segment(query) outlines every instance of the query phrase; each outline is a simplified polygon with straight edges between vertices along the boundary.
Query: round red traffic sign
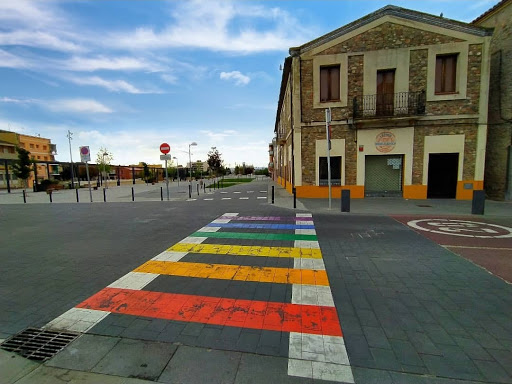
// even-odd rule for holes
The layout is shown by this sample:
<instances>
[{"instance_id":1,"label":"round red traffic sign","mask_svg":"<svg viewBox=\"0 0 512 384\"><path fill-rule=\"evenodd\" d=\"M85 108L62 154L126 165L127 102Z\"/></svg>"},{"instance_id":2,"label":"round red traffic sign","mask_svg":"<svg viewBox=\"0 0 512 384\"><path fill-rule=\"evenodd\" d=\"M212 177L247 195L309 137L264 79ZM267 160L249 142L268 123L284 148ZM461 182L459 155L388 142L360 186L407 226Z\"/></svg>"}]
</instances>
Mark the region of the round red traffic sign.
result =
<instances>
[{"instance_id":1,"label":"round red traffic sign","mask_svg":"<svg viewBox=\"0 0 512 384\"><path fill-rule=\"evenodd\" d=\"M85 156L89 154L89 147L87 146L82 146L84 147L80 147L80 150L81 154Z\"/></svg>"},{"instance_id":2,"label":"round red traffic sign","mask_svg":"<svg viewBox=\"0 0 512 384\"><path fill-rule=\"evenodd\" d=\"M167 154L169 153L171 148L170 149L170 145L166 143L162 143L160 146L160 150L163 154Z\"/></svg>"}]
</instances>

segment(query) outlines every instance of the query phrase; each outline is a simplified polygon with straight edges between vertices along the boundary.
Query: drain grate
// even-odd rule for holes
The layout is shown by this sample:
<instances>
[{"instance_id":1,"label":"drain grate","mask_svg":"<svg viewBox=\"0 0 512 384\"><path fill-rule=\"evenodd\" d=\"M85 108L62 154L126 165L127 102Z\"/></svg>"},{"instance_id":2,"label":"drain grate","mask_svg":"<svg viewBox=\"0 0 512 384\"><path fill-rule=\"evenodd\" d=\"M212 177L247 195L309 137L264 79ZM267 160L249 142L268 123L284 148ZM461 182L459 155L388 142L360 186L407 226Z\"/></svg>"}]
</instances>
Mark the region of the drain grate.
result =
<instances>
[{"instance_id":1,"label":"drain grate","mask_svg":"<svg viewBox=\"0 0 512 384\"><path fill-rule=\"evenodd\" d=\"M36 328L28 328L23 331L13 336L0 344L0 348L12 352L19 354L29 359L41 361L44 361L51 358L79 336L79 334L38 329Z\"/></svg>"}]
</instances>

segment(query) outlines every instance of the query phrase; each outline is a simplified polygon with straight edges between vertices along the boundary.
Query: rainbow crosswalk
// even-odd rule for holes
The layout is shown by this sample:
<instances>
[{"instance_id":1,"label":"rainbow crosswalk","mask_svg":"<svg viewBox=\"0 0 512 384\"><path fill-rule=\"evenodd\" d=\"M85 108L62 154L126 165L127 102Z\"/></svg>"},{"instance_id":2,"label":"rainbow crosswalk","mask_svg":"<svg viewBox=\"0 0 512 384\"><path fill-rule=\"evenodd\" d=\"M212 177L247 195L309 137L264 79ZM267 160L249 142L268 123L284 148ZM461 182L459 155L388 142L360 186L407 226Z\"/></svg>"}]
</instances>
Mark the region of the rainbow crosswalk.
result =
<instances>
[{"instance_id":1,"label":"rainbow crosswalk","mask_svg":"<svg viewBox=\"0 0 512 384\"><path fill-rule=\"evenodd\" d=\"M297 214L293 217L255 216L240 216L236 213L226 213L220 217L135 269L47 324L47 328L81 332L88 332L112 313L173 321L200 323L219 326L287 333L289 337L288 354L288 375L342 382L354 381L329 283L311 214ZM210 282L235 281L251 284L267 284L291 287L291 300L286 302L182 293L153 290L148 288L158 279L165 283L165 278L203 279L206 285ZM266 261L266 265L246 265L255 260ZM293 246L268 246L269 243L289 244L293 242ZM240 245L244 242L263 245Z\"/></svg>"}]
</instances>

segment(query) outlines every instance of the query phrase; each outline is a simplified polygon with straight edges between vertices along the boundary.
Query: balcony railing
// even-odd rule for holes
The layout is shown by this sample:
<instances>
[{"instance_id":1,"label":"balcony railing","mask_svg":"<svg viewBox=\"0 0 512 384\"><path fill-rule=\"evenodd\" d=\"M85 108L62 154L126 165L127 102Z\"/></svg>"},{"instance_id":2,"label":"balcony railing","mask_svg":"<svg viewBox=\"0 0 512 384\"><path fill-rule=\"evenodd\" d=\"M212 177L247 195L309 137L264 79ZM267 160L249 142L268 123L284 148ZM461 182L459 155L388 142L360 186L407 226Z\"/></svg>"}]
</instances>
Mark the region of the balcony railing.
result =
<instances>
[{"instance_id":1,"label":"balcony railing","mask_svg":"<svg viewBox=\"0 0 512 384\"><path fill-rule=\"evenodd\" d=\"M391 94L383 94L369 95L354 97L353 102L353 118L372 118L395 117L407 116L424 115L425 111L426 97L424 90L419 92L402 92Z\"/></svg>"},{"instance_id":2,"label":"balcony railing","mask_svg":"<svg viewBox=\"0 0 512 384\"><path fill-rule=\"evenodd\" d=\"M283 128L279 128L281 129L278 129L276 137L277 137L277 143L280 144L284 144L286 141L286 130Z\"/></svg>"}]
</instances>

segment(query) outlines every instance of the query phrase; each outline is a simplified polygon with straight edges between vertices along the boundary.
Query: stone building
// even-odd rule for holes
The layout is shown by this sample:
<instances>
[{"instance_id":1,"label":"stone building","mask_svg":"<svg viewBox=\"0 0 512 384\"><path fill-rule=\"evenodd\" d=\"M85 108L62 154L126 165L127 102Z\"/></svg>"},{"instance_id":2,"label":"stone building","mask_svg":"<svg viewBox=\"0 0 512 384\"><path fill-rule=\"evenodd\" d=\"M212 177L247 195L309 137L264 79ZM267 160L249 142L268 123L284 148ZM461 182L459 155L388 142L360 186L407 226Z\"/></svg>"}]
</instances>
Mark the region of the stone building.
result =
<instances>
[{"instance_id":1,"label":"stone building","mask_svg":"<svg viewBox=\"0 0 512 384\"><path fill-rule=\"evenodd\" d=\"M504 0L472 22L472 24L493 29L493 34L490 46L490 67L488 135L486 156L485 179L484 185L487 194L490 198L502 200L512 200L512 91L512 0Z\"/></svg>"},{"instance_id":2,"label":"stone building","mask_svg":"<svg viewBox=\"0 0 512 384\"><path fill-rule=\"evenodd\" d=\"M295 187L298 197L327 197L330 170L333 197L339 197L342 189L350 189L352 197L379 196L400 196L417 199L436 198L472 199L473 190L483 190L487 129L490 31L482 27L393 6L388 6L299 47L292 48L284 63L275 127L274 168L277 180L290 191ZM327 128L326 110L330 109L331 123ZM331 137L328 150L327 131Z\"/></svg>"}]
</instances>

